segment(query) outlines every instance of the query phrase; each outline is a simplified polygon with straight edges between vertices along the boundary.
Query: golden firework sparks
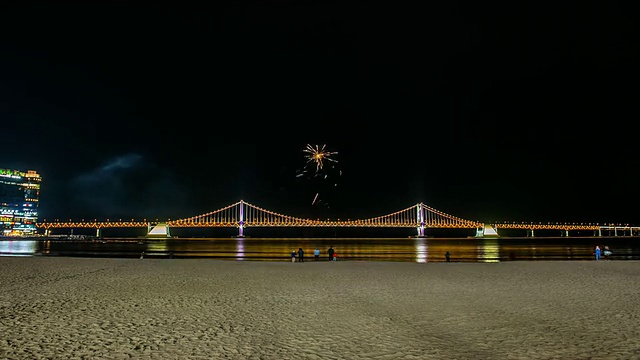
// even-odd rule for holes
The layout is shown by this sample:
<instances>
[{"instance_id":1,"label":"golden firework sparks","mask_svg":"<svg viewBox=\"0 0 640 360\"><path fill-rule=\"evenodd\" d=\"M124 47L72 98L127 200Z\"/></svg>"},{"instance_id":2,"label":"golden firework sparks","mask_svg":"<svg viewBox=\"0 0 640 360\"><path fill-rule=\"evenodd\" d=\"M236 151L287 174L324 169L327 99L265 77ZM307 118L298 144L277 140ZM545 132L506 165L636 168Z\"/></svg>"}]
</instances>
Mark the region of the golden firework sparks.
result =
<instances>
[{"instance_id":1,"label":"golden firework sparks","mask_svg":"<svg viewBox=\"0 0 640 360\"><path fill-rule=\"evenodd\" d=\"M315 145L307 144L306 148L302 151L308 155L305 155L308 160L307 163L312 162L316 163L316 172L322 169L324 165L325 160L333 162L337 162L338 161L330 157L338 152L331 152L326 149L326 145L318 146L320 145Z\"/></svg>"}]
</instances>

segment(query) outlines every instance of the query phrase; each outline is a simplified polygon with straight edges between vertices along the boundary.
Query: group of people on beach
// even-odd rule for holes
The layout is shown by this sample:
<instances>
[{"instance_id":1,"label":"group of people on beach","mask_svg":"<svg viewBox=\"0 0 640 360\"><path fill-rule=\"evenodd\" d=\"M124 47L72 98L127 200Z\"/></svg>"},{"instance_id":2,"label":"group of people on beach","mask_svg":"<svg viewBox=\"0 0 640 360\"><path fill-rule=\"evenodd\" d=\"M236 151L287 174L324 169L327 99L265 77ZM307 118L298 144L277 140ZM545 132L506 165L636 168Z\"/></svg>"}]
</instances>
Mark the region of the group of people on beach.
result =
<instances>
[{"instance_id":1,"label":"group of people on beach","mask_svg":"<svg viewBox=\"0 0 640 360\"><path fill-rule=\"evenodd\" d=\"M594 252L595 260L598 261L602 258L606 260L608 260L610 255L612 255L612 251L610 250L609 246L604 246L604 250L598 245L595 246Z\"/></svg>"},{"instance_id":2,"label":"group of people on beach","mask_svg":"<svg viewBox=\"0 0 640 360\"><path fill-rule=\"evenodd\" d=\"M297 251L293 250L291 253L291 261L294 262L304 262L304 257L305 251L301 248L300 247ZM337 261L337 254L334 248L332 246L327 250L328 256L328 260L331 261ZM314 257L315 261L321 260L320 259L320 250L317 248L315 248L314 253Z\"/></svg>"}]
</instances>

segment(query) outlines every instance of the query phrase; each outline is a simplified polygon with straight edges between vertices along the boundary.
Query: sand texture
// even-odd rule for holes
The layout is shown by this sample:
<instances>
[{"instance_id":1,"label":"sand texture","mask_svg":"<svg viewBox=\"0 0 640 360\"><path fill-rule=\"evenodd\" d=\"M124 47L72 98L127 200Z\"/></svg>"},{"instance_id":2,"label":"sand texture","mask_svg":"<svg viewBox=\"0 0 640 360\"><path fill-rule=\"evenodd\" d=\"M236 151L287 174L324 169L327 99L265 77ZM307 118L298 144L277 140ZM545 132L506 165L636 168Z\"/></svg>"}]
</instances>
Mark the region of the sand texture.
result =
<instances>
[{"instance_id":1,"label":"sand texture","mask_svg":"<svg viewBox=\"0 0 640 360\"><path fill-rule=\"evenodd\" d=\"M304 263L189 259L120 259L39 257L0 257L0 359L460 359L640 359L640 261L523 261L488 263L326 262L308 261Z\"/></svg>"}]
</instances>

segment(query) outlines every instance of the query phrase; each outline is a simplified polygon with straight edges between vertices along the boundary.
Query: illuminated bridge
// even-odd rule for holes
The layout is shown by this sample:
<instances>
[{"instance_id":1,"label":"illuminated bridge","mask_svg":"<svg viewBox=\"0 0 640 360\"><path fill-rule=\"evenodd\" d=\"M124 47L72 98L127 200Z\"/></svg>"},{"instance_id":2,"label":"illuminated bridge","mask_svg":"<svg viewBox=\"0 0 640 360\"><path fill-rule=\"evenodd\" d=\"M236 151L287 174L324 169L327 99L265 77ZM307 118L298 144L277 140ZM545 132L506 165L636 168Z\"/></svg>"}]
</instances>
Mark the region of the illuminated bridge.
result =
<instances>
[{"instance_id":1,"label":"illuminated bridge","mask_svg":"<svg viewBox=\"0 0 640 360\"><path fill-rule=\"evenodd\" d=\"M476 237L497 236L500 229L522 229L532 236L536 230L559 230L567 236L570 230L581 230L592 231L600 237L603 231L613 231L614 235L640 235L640 227L625 225L614 225L554 223L499 223L487 224L476 221L463 219L443 212L421 203L416 204L404 209L385 215L366 219L350 220L315 220L285 215L261 208L241 200L236 203L208 213L178 220L168 220L164 222L138 221L134 220L128 221L74 221L62 222L58 221L37 223L37 228L45 229L45 234L50 234L52 229L75 228L94 228L100 237L100 230L107 228L148 228L147 236L169 236L169 228L237 228L239 232L238 237L244 237L244 228L275 227L287 227L376 228L416 228L418 237L425 237L425 229L476 229Z\"/></svg>"}]
</instances>

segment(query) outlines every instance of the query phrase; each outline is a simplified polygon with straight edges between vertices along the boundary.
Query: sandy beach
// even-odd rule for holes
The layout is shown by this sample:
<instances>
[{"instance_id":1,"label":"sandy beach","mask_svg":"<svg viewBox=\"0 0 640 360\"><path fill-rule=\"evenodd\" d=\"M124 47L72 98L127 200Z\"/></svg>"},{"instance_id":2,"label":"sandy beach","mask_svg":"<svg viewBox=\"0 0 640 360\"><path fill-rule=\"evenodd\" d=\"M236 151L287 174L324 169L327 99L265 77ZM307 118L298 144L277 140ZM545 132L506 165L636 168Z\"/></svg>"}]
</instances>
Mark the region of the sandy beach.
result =
<instances>
[{"instance_id":1,"label":"sandy beach","mask_svg":"<svg viewBox=\"0 0 640 360\"><path fill-rule=\"evenodd\" d=\"M640 359L640 261L523 261L495 263L314 262L301 263L194 259L124 259L36 257L0 257L0 359Z\"/></svg>"}]
</instances>

